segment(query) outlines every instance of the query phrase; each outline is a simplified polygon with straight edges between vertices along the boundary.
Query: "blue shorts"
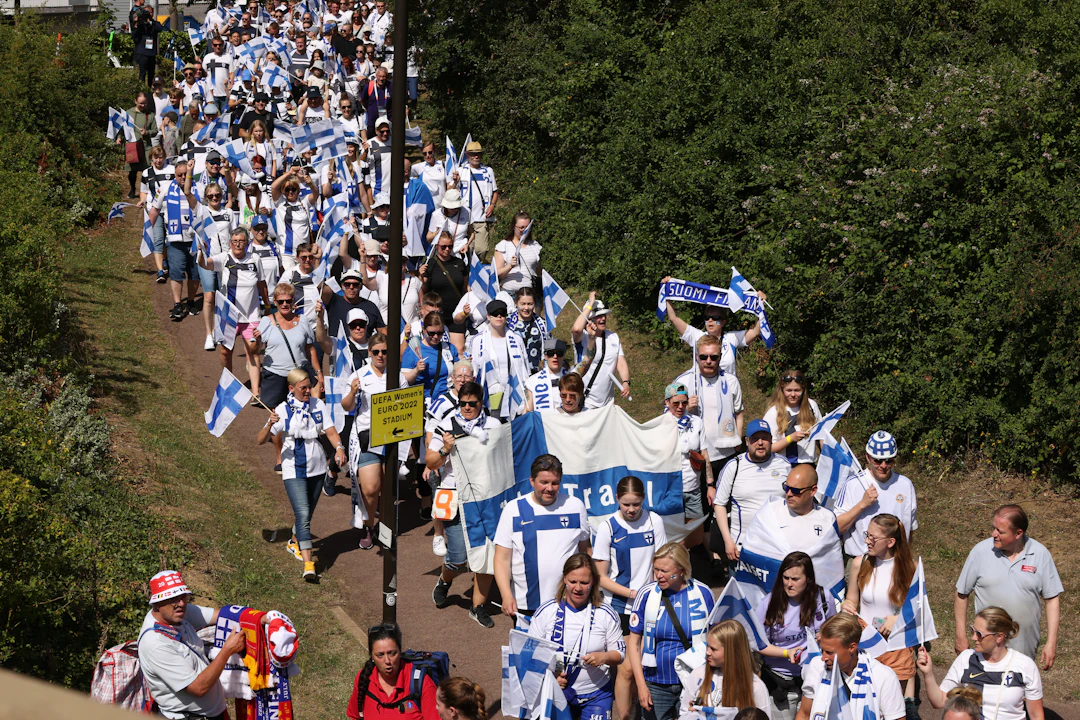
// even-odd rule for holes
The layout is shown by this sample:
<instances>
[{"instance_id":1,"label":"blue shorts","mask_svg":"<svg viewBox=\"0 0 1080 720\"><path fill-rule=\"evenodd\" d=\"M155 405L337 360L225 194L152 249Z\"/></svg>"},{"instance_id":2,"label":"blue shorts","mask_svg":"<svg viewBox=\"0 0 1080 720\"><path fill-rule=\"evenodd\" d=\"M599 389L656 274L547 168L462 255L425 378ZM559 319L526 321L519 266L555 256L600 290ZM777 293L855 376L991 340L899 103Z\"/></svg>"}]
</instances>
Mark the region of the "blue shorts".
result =
<instances>
[{"instance_id":1,"label":"blue shorts","mask_svg":"<svg viewBox=\"0 0 1080 720\"><path fill-rule=\"evenodd\" d=\"M195 270L196 264L195 259L190 253L192 242L171 242L166 244L166 255L170 280L180 282L186 279L195 279L196 275Z\"/></svg>"},{"instance_id":2,"label":"blue shorts","mask_svg":"<svg viewBox=\"0 0 1080 720\"><path fill-rule=\"evenodd\" d=\"M165 224L164 217L159 215L157 222L151 227L151 235L154 254L163 254L165 246Z\"/></svg>"},{"instance_id":3,"label":"blue shorts","mask_svg":"<svg viewBox=\"0 0 1080 720\"><path fill-rule=\"evenodd\" d=\"M220 273L209 270L197 265L200 282L202 286L204 294L212 294L218 290L221 286Z\"/></svg>"},{"instance_id":4,"label":"blue shorts","mask_svg":"<svg viewBox=\"0 0 1080 720\"><path fill-rule=\"evenodd\" d=\"M453 521L444 521L443 525L447 547L447 552L444 558L444 566L451 571L468 571L467 551L459 509L459 515Z\"/></svg>"},{"instance_id":5,"label":"blue shorts","mask_svg":"<svg viewBox=\"0 0 1080 720\"><path fill-rule=\"evenodd\" d=\"M578 696L569 706L573 720L610 720L613 702L613 693L609 688L594 693L586 697Z\"/></svg>"}]
</instances>

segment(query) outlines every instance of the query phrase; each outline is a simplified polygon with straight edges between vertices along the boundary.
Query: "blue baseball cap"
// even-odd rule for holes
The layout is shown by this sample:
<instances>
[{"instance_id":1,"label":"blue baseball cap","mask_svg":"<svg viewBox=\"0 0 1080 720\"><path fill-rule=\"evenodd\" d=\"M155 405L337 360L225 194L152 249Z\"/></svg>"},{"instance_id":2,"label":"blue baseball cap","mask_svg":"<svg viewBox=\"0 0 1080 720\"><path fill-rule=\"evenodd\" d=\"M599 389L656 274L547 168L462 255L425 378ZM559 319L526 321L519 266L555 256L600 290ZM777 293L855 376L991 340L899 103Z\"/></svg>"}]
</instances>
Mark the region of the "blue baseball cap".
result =
<instances>
[{"instance_id":1,"label":"blue baseball cap","mask_svg":"<svg viewBox=\"0 0 1080 720\"><path fill-rule=\"evenodd\" d=\"M771 429L768 423L762 419L757 419L750 422L747 426L745 432L745 436L749 438L758 433L764 432L771 437Z\"/></svg>"}]
</instances>

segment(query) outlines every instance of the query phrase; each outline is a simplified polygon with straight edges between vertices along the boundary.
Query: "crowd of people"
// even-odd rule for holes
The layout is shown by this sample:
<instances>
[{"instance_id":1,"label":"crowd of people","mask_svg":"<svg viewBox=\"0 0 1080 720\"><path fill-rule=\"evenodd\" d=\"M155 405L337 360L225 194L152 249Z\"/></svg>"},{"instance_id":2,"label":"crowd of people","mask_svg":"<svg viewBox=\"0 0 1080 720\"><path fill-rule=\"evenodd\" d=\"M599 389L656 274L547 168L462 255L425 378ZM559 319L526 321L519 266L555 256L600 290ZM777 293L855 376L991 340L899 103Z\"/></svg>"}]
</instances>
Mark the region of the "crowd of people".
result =
<instances>
[{"instance_id":1,"label":"crowd of people","mask_svg":"<svg viewBox=\"0 0 1080 720\"><path fill-rule=\"evenodd\" d=\"M271 444L296 520L287 550L302 563L304 580L319 581L310 523L320 497L334 495L339 474L348 477L360 549L372 550L384 475L412 476L426 499L455 486L455 443L466 436L484 440L492 429L526 413L587 414L630 395L632 372L608 306L593 292L572 321L569 343L553 337L545 315L541 232L527 212L513 214L502 239L493 238L500 189L479 141L467 142L460 164L425 143L419 163L406 163L406 198L429 198L422 211L409 213L413 234L390 238L390 98L403 91L415 109L421 52L394 52L386 2L250 2L242 9L225 0L206 16L204 50L174 84L155 74L157 26L144 0L136 0L131 18L138 64L150 86L128 111L145 154L128 163L131 194L143 209L159 283L169 283L173 322L203 313L206 344L231 372L235 346L214 332L215 306L234 305L253 401L271 412L256 441ZM672 719L710 708L734 708L742 719L808 720L835 663L853 702L881 720L917 719L921 684L932 706L975 718L1042 719L1040 672L1055 664L1062 586L1048 549L1028 535L1028 517L1019 505L1003 505L990 518L992 536L972 549L955 586L955 661L939 684L928 653L918 643L871 658L858 646L866 626L889 638L918 564L911 540L918 527L916 487L896 469L897 441L888 431L876 431L865 444L866 467L829 498L818 484L822 447L808 432L822 417L805 374L795 367L782 372L764 417L747 419L736 369L738 353L762 336L761 319L746 330L729 330L731 311L705 304L698 328L667 303L667 319L690 350L689 367L665 388L662 412L673 418L680 445L685 538L670 541L639 477L626 476L614 488L619 511L594 529L583 501L563 491L561 459L545 453L531 463L531 492L507 503L499 516L492 575L470 571L461 514L435 515L432 550L442 568L431 595L435 608L447 608L455 579L472 572L470 619L492 629L495 609L563 650L557 674L575 718ZM184 592L157 593L146 626L143 670L165 717L221 717L225 701L212 690L222 667L200 653L191 628L217 622L215 610L190 605ZM372 664L358 675L347 715L486 720L485 692L462 677L425 685L417 698L408 692L400 629L388 625L369 635ZM745 539L764 523L791 548L755 611L767 634L767 647L755 648L738 621L707 625L716 587L737 569ZM372 395L385 390L389 343L401 346L400 386L423 386L427 419L424 438L401 449L398 467L387 467L385 448L371 444ZM820 584L824 569L803 548L823 537L849 562L840 590ZM345 138L341 156L302 144L292 129L329 121ZM405 247L399 327L389 327L389 243ZM243 159L224 153L200 132L227 116L227 138L243 141ZM706 645L706 663L684 679L674 659L697 642ZM477 286L472 269L489 264L500 288L495 294ZM344 229L328 230L339 197L347 203ZM812 634L821 654L804 663ZM705 558L696 578L690 552ZM1044 604L1048 631L1039 652Z\"/></svg>"}]
</instances>

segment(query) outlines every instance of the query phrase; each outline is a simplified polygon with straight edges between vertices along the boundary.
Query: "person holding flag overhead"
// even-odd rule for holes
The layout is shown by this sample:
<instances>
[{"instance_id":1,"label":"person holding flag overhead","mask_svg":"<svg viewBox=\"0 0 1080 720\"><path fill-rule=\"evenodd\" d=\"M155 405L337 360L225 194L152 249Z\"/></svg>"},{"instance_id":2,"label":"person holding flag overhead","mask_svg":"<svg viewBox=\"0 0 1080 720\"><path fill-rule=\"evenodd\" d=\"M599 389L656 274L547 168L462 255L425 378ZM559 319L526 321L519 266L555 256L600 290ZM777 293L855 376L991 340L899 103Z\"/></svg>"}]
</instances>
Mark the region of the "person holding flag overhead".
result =
<instances>
[{"instance_id":1,"label":"person holding flag overhead","mask_svg":"<svg viewBox=\"0 0 1080 720\"><path fill-rule=\"evenodd\" d=\"M499 198L499 190L492 168L482 163L483 148L479 142L471 141L466 144L465 149L467 164L459 165L450 175L448 186L458 189L461 197L466 203L470 217L471 248L485 264L492 261L492 249L489 238L489 225L495 222L494 211Z\"/></svg>"},{"instance_id":2,"label":"person holding flag overhead","mask_svg":"<svg viewBox=\"0 0 1080 720\"><path fill-rule=\"evenodd\" d=\"M591 342L592 332L586 333L587 329L595 332L596 356L588 369L583 372L582 379L585 384L584 405L585 409L598 408L613 402L615 385L618 384L622 397L630 398L630 374L619 336L608 329L611 311L597 296L593 290L571 329L576 361L586 358L587 347Z\"/></svg>"},{"instance_id":3,"label":"person holding flag overhead","mask_svg":"<svg viewBox=\"0 0 1080 720\"><path fill-rule=\"evenodd\" d=\"M839 715L850 720L898 720L905 717L905 705L899 682L891 669L860 651L859 644L862 633L862 627L857 617L847 613L841 613L828 619L821 627L819 644L822 654L809 662L803 671L802 700L796 720L809 720L813 717L839 720L831 709L839 703L848 707L848 712Z\"/></svg>"},{"instance_id":4,"label":"person holding flag overhead","mask_svg":"<svg viewBox=\"0 0 1080 720\"><path fill-rule=\"evenodd\" d=\"M681 543L669 542L656 551L653 561L653 581L637 591L629 623L630 636L627 645L627 654L632 666L640 703L645 720L674 720L678 715L682 686L675 664L676 658L703 639L708 629L707 622L716 602L708 586L693 578L689 553Z\"/></svg>"},{"instance_id":5,"label":"person holding flag overhead","mask_svg":"<svg viewBox=\"0 0 1080 720\"><path fill-rule=\"evenodd\" d=\"M284 439L281 454L282 477L295 517L292 537L287 546L288 551L304 564L303 579L308 582L319 582L313 558L310 522L323 487L324 477L327 471L327 459L319 438L324 433L334 446L336 462L343 466L347 460L345 449L324 404L320 399L312 397L312 382L306 370L296 367L287 376L289 392L285 400L272 411L267 422L257 435L258 444L265 444L271 435Z\"/></svg>"},{"instance_id":6,"label":"person holding flag overhead","mask_svg":"<svg viewBox=\"0 0 1080 720\"><path fill-rule=\"evenodd\" d=\"M769 644L760 651L764 662L760 674L770 696L773 720L794 720L801 697L803 659L813 635L817 634L825 621L836 613L835 606L830 595L818 584L812 559L805 552L795 551L786 556L781 563L771 590L757 605L757 615L764 628Z\"/></svg>"},{"instance_id":7,"label":"person holding flag overhead","mask_svg":"<svg viewBox=\"0 0 1080 720\"><path fill-rule=\"evenodd\" d=\"M698 341L703 335L711 335L721 341L721 353L720 368L726 373L735 375L737 353L739 349L747 347L761 336L761 322L760 317L749 330L724 332L731 318L733 310L728 307L706 305L703 311L704 330L692 326L677 315L671 302L666 301L666 316L684 343L695 349ZM763 303L766 299L766 294L757 290L757 297ZM666 283L673 278L665 276L661 282ZM737 311L742 308L733 308Z\"/></svg>"},{"instance_id":8,"label":"person holding flag overhead","mask_svg":"<svg viewBox=\"0 0 1080 720\"><path fill-rule=\"evenodd\" d=\"M865 624L874 627L884 638L889 638L897 622L901 608L916 571L916 564L907 541L903 524L895 515L879 514L870 521L865 537L867 554L852 559L849 570L848 591L842 607L844 611L858 616ZM912 647L888 651L878 656L877 660L892 669L903 686L907 719L912 720L919 718L915 702L915 657Z\"/></svg>"},{"instance_id":9,"label":"person holding flag overhead","mask_svg":"<svg viewBox=\"0 0 1080 720\"><path fill-rule=\"evenodd\" d=\"M836 509L838 527L845 537L845 553L853 557L860 557L867 552L866 537L872 518L883 513L891 514L899 519L905 529L908 545L912 542L912 536L918 525L916 513L917 506L915 488L909 478L894 471L898 450L895 438L887 431L879 430L870 437L865 448L868 469L848 480L837 500Z\"/></svg>"}]
</instances>

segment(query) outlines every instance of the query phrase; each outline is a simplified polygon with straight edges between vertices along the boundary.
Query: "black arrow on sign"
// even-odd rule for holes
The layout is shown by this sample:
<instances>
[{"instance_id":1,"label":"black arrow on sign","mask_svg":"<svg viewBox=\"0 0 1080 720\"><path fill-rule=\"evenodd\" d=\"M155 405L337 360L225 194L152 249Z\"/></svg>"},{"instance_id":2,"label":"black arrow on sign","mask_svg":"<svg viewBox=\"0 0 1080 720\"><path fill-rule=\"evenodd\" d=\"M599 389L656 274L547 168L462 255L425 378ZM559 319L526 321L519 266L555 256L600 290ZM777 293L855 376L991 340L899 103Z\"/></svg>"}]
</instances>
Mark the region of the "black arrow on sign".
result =
<instances>
[{"instance_id":1,"label":"black arrow on sign","mask_svg":"<svg viewBox=\"0 0 1080 720\"><path fill-rule=\"evenodd\" d=\"M395 427L392 432L392 436L396 437L400 435L404 434L404 429L400 427Z\"/></svg>"}]
</instances>

